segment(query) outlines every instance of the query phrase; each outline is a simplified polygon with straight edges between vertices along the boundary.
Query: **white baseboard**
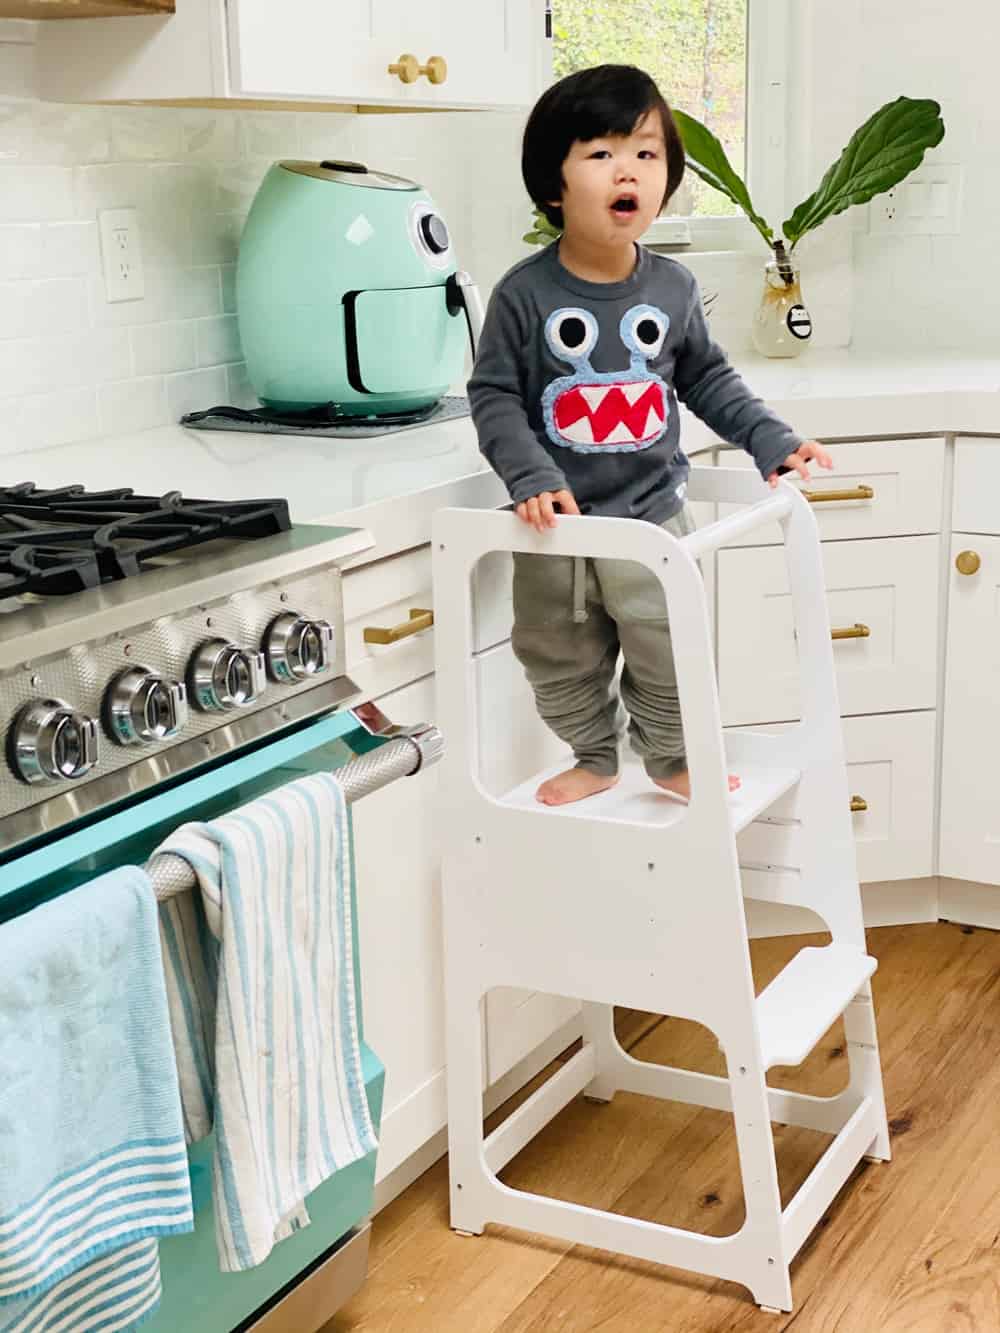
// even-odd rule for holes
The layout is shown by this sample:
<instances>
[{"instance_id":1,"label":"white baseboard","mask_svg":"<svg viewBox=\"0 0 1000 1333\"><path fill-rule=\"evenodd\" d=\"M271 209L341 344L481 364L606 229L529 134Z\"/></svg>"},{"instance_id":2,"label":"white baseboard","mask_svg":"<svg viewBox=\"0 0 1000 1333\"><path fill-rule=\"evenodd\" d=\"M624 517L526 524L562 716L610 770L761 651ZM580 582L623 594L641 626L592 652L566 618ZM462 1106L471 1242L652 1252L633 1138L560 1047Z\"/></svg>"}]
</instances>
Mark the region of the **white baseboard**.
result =
<instances>
[{"instance_id":1,"label":"white baseboard","mask_svg":"<svg viewBox=\"0 0 1000 1333\"><path fill-rule=\"evenodd\" d=\"M939 919L939 881L936 876L921 879L867 883L861 886L863 913L866 928L934 921ZM825 931L826 927L817 915L806 909L747 898L746 902L748 929L751 939Z\"/></svg>"},{"instance_id":2,"label":"white baseboard","mask_svg":"<svg viewBox=\"0 0 1000 1333\"><path fill-rule=\"evenodd\" d=\"M939 916L943 920L996 930L1000 930L1000 886L952 879L941 877L940 882L940 899Z\"/></svg>"}]
</instances>

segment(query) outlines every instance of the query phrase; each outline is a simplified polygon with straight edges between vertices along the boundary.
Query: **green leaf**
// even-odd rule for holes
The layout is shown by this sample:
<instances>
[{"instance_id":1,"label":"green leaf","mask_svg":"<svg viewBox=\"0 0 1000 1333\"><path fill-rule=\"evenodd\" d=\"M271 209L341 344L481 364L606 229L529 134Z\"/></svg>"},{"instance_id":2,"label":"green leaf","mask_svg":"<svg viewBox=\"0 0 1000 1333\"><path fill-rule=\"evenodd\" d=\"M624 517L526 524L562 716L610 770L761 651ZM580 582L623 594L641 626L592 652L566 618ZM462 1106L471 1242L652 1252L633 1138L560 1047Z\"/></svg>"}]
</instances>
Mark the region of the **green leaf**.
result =
<instances>
[{"instance_id":1,"label":"green leaf","mask_svg":"<svg viewBox=\"0 0 1000 1333\"><path fill-rule=\"evenodd\" d=\"M729 162L722 144L705 125L683 112L674 109L673 115L680 132L689 165L701 179L728 197L742 209L768 245L773 244L773 232L767 222L754 210L748 189Z\"/></svg>"},{"instance_id":2,"label":"green leaf","mask_svg":"<svg viewBox=\"0 0 1000 1333\"><path fill-rule=\"evenodd\" d=\"M824 220L895 186L920 164L927 149L940 144L945 132L939 104L934 100L900 97L879 109L856 131L838 159L825 174L817 190L797 208L783 226L784 235L792 247L809 231L819 226Z\"/></svg>"}]
</instances>

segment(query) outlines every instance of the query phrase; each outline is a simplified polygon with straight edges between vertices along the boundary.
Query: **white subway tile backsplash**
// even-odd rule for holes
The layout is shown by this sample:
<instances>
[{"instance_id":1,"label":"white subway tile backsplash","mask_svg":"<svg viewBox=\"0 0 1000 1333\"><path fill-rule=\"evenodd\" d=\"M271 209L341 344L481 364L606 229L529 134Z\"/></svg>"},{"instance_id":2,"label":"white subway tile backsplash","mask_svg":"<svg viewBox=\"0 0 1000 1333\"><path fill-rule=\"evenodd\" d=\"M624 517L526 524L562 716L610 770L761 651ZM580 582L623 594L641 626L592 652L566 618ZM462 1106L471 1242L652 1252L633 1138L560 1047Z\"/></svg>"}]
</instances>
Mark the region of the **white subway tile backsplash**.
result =
<instances>
[{"instance_id":1,"label":"white subway tile backsplash","mask_svg":"<svg viewBox=\"0 0 1000 1333\"><path fill-rule=\"evenodd\" d=\"M233 314L237 312L236 293L236 264L223 264L220 268L222 292L222 308L224 313Z\"/></svg>"},{"instance_id":2,"label":"white subway tile backsplash","mask_svg":"<svg viewBox=\"0 0 1000 1333\"><path fill-rule=\"evenodd\" d=\"M227 401L228 385L227 368L221 366L170 376L167 380L167 398L169 421L177 421L184 414L223 404Z\"/></svg>"},{"instance_id":3,"label":"white subway tile backsplash","mask_svg":"<svg viewBox=\"0 0 1000 1333\"><path fill-rule=\"evenodd\" d=\"M43 250L42 263L45 273L51 277L66 277L87 275L98 271L100 267L100 247L96 222L67 222L48 224L42 231L42 242Z\"/></svg>"},{"instance_id":4,"label":"white subway tile backsplash","mask_svg":"<svg viewBox=\"0 0 1000 1333\"><path fill-rule=\"evenodd\" d=\"M116 329L98 330L88 329L79 333L58 337L0 340L0 397L24 396L77 386L93 385L110 380L127 378L133 373L128 331Z\"/></svg>"},{"instance_id":5,"label":"white subway tile backsplash","mask_svg":"<svg viewBox=\"0 0 1000 1333\"><path fill-rule=\"evenodd\" d=\"M42 272L43 243L41 227L36 224L0 224L0 280L40 276Z\"/></svg>"},{"instance_id":6,"label":"white subway tile backsplash","mask_svg":"<svg viewBox=\"0 0 1000 1333\"><path fill-rule=\"evenodd\" d=\"M109 435L122 434L149 429L167 424L169 419L164 379L161 375L120 381L98 387L99 410L102 432Z\"/></svg>"},{"instance_id":7,"label":"white subway tile backsplash","mask_svg":"<svg viewBox=\"0 0 1000 1333\"><path fill-rule=\"evenodd\" d=\"M195 326L191 321L165 323L154 323L133 327L130 332L134 374L139 375L170 373L196 368L197 363L197 344Z\"/></svg>"},{"instance_id":8,"label":"white subway tile backsplash","mask_svg":"<svg viewBox=\"0 0 1000 1333\"><path fill-rule=\"evenodd\" d=\"M87 292L85 279L17 281L0 284L0 338L19 338L46 335L55 335L83 328L87 323Z\"/></svg>"},{"instance_id":9,"label":"white subway tile backsplash","mask_svg":"<svg viewBox=\"0 0 1000 1333\"><path fill-rule=\"evenodd\" d=\"M70 168L43 165L39 166L5 160L0 165L0 222L38 221L51 221L71 219L74 215L73 177Z\"/></svg>"},{"instance_id":10,"label":"white subway tile backsplash","mask_svg":"<svg viewBox=\"0 0 1000 1333\"><path fill-rule=\"evenodd\" d=\"M212 366L241 361L243 356L240 345L235 315L224 315L214 318L196 321L198 360L199 367Z\"/></svg>"},{"instance_id":11,"label":"white subway tile backsplash","mask_svg":"<svg viewBox=\"0 0 1000 1333\"><path fill-rule=\"evenodd\" d=\"M158 292L162 312L161 319L194 319L222 313L221 282L218 266L204 266L173 270L163 269L154 274L154 284Z\"/></svg>"},{"instance_id":12,"label":"white subway tile backsplash","mask_svg":"<svg viewBox=\"0 0 1000 1333\"><path fill-rule=\"evenodd\" d=\"M57 446L91 438L101 433L95 387L87 387L29 396L5 405L0 415L0 452L5 454ZM17 480L31 480L26 476Z\"/></svg>"},{"instance_id":13,"label":"white subway tile backsplash","mask_svg":"<svg viewBox=\"0 0 1000 1333\"><path fill-rule=\"evenodd\" d=\"M182 161L185 142L183 117L171 108L147 107L124 107L113 109L110 119L112 157L117 161Z\"/></svg>"},{"instance_id":14,"label":"white subway tile backsplash","mask_svg":"<svg viewBox=\"0 0 1000 1333\"><path fill-rule=\"evenodd\" d=\"M228 384L226 400L230 405L249 410L260 406L259 400L250 383L245 363L241 362L226 367Z\"/></svg>"}]
</instances>

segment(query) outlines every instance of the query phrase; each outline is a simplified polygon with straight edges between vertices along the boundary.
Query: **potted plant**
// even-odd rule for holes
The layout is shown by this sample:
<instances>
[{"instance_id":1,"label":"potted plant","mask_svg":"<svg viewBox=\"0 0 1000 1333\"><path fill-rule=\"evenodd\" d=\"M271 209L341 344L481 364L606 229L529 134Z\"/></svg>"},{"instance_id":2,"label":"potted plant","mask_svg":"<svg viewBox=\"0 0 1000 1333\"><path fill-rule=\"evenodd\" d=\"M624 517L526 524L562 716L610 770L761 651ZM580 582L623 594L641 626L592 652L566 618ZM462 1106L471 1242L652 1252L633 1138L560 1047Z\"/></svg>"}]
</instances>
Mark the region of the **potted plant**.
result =
<instances>
[{"instance_id":1,"label":"potted plant","mask_svg":"<svg viewBox=\"0 0 1000 1333\"><path fill-rule=\"evenodd\" d=\"M680 111L674 112L690 167L699 177L731 199L743 211L774 254L765 267L764 293L753 324L753 340L759 352L769 356L796 356L811 335L812 323L801 296L799 269L792 256L799 241L829 218L893 188L921 164L926 151L942 141L945 129L937 101L901 96L878 109L857 131L811 195L796 207L777 235L754 208L747 187L731 165L721 143L704 124Z\"/></svg>"},{"instance_id":2,"label":"potted plant","mask_svg":"<svg viewBox=\"0 0 1000 1333\"><path fill-rule=\"evenodd\" d=\"M878 109L855 133L814 192L795 209L776 236L770 225L754 208L747 186L731 165L719 140L704 124L682 112L674 111L690 168L709 185L726 195L744 212L774 255L766 265L763 297L753 325L754 344L767 356L796 356L813 332L811 320L802 300L799 269L793 254L800 239L829 218L893 188L921 164L926 151L941 142L945 129L936 100L900 97ZM536 209L531 229L523 238L528 244L545 244L559 237L559 231Z\"/></svg>"}]
</instances>

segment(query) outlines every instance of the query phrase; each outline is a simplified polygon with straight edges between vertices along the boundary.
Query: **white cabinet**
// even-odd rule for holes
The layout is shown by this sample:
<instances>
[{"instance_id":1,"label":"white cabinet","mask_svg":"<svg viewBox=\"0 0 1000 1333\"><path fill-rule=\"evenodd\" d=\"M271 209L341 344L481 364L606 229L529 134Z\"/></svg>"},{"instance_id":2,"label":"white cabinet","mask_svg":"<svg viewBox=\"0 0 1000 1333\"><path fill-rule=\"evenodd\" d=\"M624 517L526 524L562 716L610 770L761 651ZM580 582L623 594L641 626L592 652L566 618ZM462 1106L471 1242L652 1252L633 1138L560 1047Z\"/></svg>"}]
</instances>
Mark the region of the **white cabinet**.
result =
<instances>
[{"instance_id":1,"label":"white cabinet","mask_svg":"<svg viewBox=\"0 0 1000 1333\"><path fill-rule=\"evenodd\" d=\"M174 16L71 20L44 25L38 35L38 65L42 96L53 101L208 101L236 99L258 103L298 101L327 104L370 104L403 108L509 107L530 105L536 95L544 18L542 0L458 0L336 0L177 0ZM433 56L443 60L443 81L433 82L426 71L407 84L388 68L406 54L413 55L423 70Z\"/></svg>"},{"instance_id":2,"label":"white cabinet","mask_svg":"<svg viewBox=\"0 0 1000 1333\"><path fill-rule=\"evenodd\" d=\"M927 536L865 541L824 542L823 557L841 713L846 715L932 708L936 707L939 582L939 537ZM723 549L718 556L718 625L720 701L725 725L794 719L800 715L798 658L784 548Z\"/></svg>"},{"instance_id":3,"label":"white cabinet","mask_svg":"<svg viewBox=\"0 0 1000 1333\"><path fill-rule=\"evenodd\" d=\"M921 879L935 874L934 822L936 713L927 711L844 718L843 734L859 879L865 883ZM771 867L797 867L801 862L797 793L791 793L738 836L738 848L746 895L753 898L755 886L767 882ZM779 732L785 727L754 727L754 731Z\"/></svg>"},{"instance_id":4,"label":"white cabinet","mask_svg":"<svg viewBox=\"0 0 1000 1333\"><path fill-rule=\"evenodd\" d=\"M356 854L358 918L362 968L362 998L366 1039L386 1067L386 1088L378 1171L381 1179L424 1145L446 1122L445 1059L439 841L436 833L438 770L434 768L399 780L359 801L352 809ZM427 677L378 700L391 720L405 724L435 718L434 677Z\"/></svg>"},{"instance_id":5,"label":"white cabinet","mask_svg":"<svg viewBox=\"0 0 1000 1333\"><path fill-rule=\"evenodd\" d=\"M939 437L925 439L844 442L827 446L834 465L832 472L815 468L809 481L792 481L811 499L822 542L882 537L918 535L940 532L945 461L945 440ZM782 540L778 523L753 531L735 545L777 544ZM719 456L721 466L756 466L747 453L726 451ZM733 512L736 506L722 505L719 516Z\"/></svg>"},{"instance_id":6,"label":"white cabinet","mask_svg":"<svg viewBox=\"0 0 1000 1333\"><path fill-rule=\"evenodd\" d=\"M1000 885L1000 806L996 768L1000 745L1000 537L957 533L952 536L945 698L945 721L942 769L940 871L943 876ZM981 496L982 506L993 505L994 516L986 519L997 529L997 494ZM969 508L981 502L977 494L962 498ZM1000 442L991 442L996 457L1000 459Z\"/></svg>"},{"instance_id":7,"label":"white cabinet","mask_svg":"<svg viewBox=\"0 0 1000 1333\"><path fill-rule=\"evenodd\" d=\"M519 0L433 0L347 0L332 6L328 0L286 0L280 7L271 0L230 0L230 55L233 94L256 98L288 95L323 100L341 96L358 101L420 106L463 105L524 105L534 96L532 37L541 37L539 6ZM446 75L442 83L432 83L427 72L408 85L388 70L404 53L414 55L422 69L432 56L445 60Z\"/></svg>"}]
</instances>

